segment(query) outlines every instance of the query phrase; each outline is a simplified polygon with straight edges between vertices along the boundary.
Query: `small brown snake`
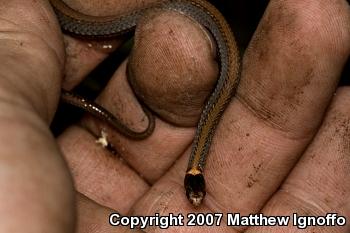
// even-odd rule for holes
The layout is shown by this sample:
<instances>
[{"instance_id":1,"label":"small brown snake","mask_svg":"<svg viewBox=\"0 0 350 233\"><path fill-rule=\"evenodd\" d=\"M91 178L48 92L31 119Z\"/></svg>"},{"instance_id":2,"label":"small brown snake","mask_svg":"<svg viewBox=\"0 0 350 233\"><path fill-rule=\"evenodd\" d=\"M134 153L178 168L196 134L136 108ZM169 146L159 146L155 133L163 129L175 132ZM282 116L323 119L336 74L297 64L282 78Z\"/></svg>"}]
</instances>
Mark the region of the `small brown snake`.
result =
<instances>
[{"instance_id":1,"label":"small brown snake","mask_svg":"<svg viewBox=\"0 0 350 233\"><path fill-rule=\"evenodd\" d=\"M154 8L175 11L192 18L206 28L216 42L217 48L217 54L220 64L220 73L216 86L202 112L197 129L185 177L184 184L188 200L195 206L199 206L202 202L206 194L205 187L205 182L203 174L206 159L216 127L223 113L235 92L240 78L240 62L235 39L227 22L218 10L205 0L171 0L159 2L142 9L136 10L123 15L100 17L89 16L81 13L71 8L60 0L49 0L55 11L62 29L69 34L94 39L106 39L114 38L133 30L136 26L138 21L147 9ZM149 121L149 125L144 132L134 132L125 126L109 112L95 103L75 95L71 92L63 91L62 95L62 99L69 103L80 107L112 125L120 132L133 139L142 139L148 136L153 132L154 124L154 119L152 114L145 108L144 109Z\"/></svg>"}]
</instances>

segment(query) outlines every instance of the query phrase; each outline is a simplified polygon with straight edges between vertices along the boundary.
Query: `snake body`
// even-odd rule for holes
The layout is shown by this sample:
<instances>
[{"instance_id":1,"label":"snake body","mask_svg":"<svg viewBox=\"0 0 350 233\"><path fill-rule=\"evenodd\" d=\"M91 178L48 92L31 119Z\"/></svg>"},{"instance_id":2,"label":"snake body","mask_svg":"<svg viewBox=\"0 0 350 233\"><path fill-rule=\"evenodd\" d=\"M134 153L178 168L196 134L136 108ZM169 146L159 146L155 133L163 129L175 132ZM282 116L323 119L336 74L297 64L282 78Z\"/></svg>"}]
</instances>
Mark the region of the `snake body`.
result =
<instances>
[{"instance_id":1,"label":"snake body","mask_svg":"<svg viewBox=\"0 0 350 233\"><path fill-rule=\"evenodd\" d=\"M81 37L92 38L99 38L104 39L117 37L126 33L134 30L140 18L148 8L156 8L178 12L192 18L206 28L216 42L220 68L219 78L203 110L198 124L186 173L184 183L187 199L195 206L200 205L205 197L205 180L203 174L204 168L211 143L213 137L218 123L223 113L235 92L239 81L240 73L240 62L237 48L234 36L227 22L218 10L208 2L203 0L170 0L152 4L144 8L138 9L123 15L116 16L98 17L83 14L71 8L60 0L50 0L62 28L67 33ZM69 92L64 92L62 96L63 100L79 107L91 113L112 124L120 131L131 138L140 139L147 137L152 133L154 126L154 120L151 113L145 112L149 120L149 127L143 132L134 132L121 124L113 115L93 102L87 102L84 98L76 96Z\"/></svg>"}]
</instances>

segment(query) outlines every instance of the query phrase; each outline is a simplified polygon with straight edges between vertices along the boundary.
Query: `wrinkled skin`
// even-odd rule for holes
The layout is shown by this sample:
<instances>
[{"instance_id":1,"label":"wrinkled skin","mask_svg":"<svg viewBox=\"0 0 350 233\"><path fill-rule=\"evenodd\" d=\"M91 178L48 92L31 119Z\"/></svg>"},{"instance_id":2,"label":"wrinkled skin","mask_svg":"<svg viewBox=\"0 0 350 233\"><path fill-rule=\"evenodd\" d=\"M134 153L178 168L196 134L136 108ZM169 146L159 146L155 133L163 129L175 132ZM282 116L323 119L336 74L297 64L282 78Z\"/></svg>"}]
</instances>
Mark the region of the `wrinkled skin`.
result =
<instances>
[{"instance_id":1,"label":"wrinkled skin","mask_svg":"<svg viewBox=\"0 0 350 233\"><path fill-rule=\"evenodd\" d=\"M207 34L190 19L172 12L150 12L137 29L131 67L138 75L137 82L154 111L159 113L154 134L142 141L134 141L124 137L105 124L89 116L84 117L79 124L72 125L55 140L48 128L57 108L61 86L70 90L107 55L108 51L89 47L87 43L66 37L64 49L63 38L49 3L43 0L2 0L0 6L0 60L0 210L0 232L7 232L130 232L127 228L109 226L107 221L111 210L124 214L145 215L195 212L239 212L243 215L259 212L269 215L290 215L295 212L301 215L324 215L331 211L350 218L350 87L336 88L340 75L350 52L350 8L345 0L301 0L271 1L243 58L243 74L238 90L219 124L208 159L205 172L208 192L204 204L195 211L185 198L182 182L195 127L181 127L195 124L202 105L216 79L218 68L213 56L215 50ZM98 98L98 102L120 117L130 126L141 129L147 125L137 101L126 79L126 63L123 63ZM107 1L102 7L97 1L70 1L70 5L88 14L101 15L119 13L139 5L140 1ZM295 227L251 227L231 228L223 222L214 232L298 232ZM102 129L107 133L107 139L117 150L116 156L95 142ZM213 232L213 227L170 227L168 232ZM311 227L301 232L330 232L345 233L350 231L349 224L344 227L321 228ZM159 232L160 228L147 228L145 232ZM121 41L114 41L113 46L117 47Z\"/></svg>"}]
</instances>

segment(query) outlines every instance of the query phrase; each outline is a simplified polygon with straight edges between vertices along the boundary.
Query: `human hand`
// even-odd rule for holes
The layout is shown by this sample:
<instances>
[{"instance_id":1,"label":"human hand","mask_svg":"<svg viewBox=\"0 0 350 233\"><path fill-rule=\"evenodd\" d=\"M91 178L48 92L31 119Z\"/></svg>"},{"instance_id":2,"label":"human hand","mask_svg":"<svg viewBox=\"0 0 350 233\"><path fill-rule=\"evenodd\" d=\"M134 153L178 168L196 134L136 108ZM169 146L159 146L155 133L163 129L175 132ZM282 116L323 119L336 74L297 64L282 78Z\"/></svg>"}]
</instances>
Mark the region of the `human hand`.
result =
<instances>
[{"instance_id":1,"label":"human hand","mask_svg":"<svg viewBox=\"0 0 350 233\"><path fill-rule=\"evenodd\" d=\"M297 3L272 1L244 58L243 76L237 93L219 125L207 163L206 172L208 192L204 205L195 211L206 212L240 212L243 216L261 210L267 215L288 215L294 212L305 214L323 214L327 212L336 212L348 216L349 190L348 174L349 164L349 150L346 146L349 142L349 113L344 106L350 101L347 87L339 90L320 129L327 106L332 97L343 65L349 54L349 9L345 2L335 5L330 3L320 6L315 3ZM184 196L182 182L194 129L173 125L192 125L199 111L198 103L202 103L215 79L216 63L211 61L213 52L204 32L186 18L168 13L164 15L149 17L154 22L143 25L146 29L139 29L139 41L133 53L135 71L144 74L140 89L152 94L145 95L146 100L163 119L157 119L155 134L143 141L132 141L125 138L104 124L91 117L84 118L80 126L71 126L58 140L68 162L78 190L91 199L124 214L145 215L195 212ZM124 120L144 127L148 122L142 122L142 113L125 80L125 63L117 72L97 101L114 113L122 113ZM106 231L111 230L106 221L110 211L79 196L78 201L78 231ZM94 135L99 135L102 129L107 132L109 141L125 161L119 160L95 142ZM62 182L61 188L70 194L69 183L65 172L43 176ZM40 100L35 102L41 111L32 111L45 120L45 109L49 109L48 120L51 119L55 104L40 106ZM55 77L59 74L57 58L50 58L57 68L36 66ZM56 151L49 162L60 171L64 171ZM186 232L205 231L206 228L195 228L175 227L168 230ZM38 147L42 150L54 144L45 130L41 141L49 141ZM175 72L180 68L188 69L186 77L162 75ZM47 193L64 204L70 197L58 195L63 192ZM166 100L176 99L172 105L157 97L157 93L168 93ZM252 229L248 232L278 232L278 228ZM220 227L215 228L216 232L236 231L223 223ZM177 49L173 52L161 53L170 45ZM152 54L159 60L156 64L148 59ZM337 19L332 14L333 10L339 13ZM187 95L193 93L193 89L198 91L188 99ZM29 96L41 93L30 91ZM5 132L24 132L11 129ZM162 86L156 80L162 77ZM183 112L191 112L185 118ZM317 137L309 144L317 131ZM152 41L157 47L149 46ZM176 105L179 101L187 104ZM338 232L346 232L344 227ZM203 72L202 67L210 70ZM19 92L10 92L15 96ZM30 139L25 143L31 145ZM306 26L305 17L309 20ZM13 114L17 117L24 114ZM98 59L87 57L93 61Z\"/></svg>"}]
</instances>

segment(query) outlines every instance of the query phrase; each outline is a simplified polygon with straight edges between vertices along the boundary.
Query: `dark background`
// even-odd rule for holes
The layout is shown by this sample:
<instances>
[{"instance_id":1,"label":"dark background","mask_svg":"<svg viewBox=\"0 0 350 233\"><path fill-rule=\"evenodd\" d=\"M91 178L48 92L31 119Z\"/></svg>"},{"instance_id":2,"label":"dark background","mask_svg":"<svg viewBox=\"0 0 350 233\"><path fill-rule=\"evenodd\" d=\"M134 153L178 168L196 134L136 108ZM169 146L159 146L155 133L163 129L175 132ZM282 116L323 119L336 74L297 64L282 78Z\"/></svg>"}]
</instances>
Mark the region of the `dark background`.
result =
<instances>
[{"instance_id":1,"label":"dark background","mask_svg":"<svg viewBox=\"0 0 350 233\"><path fill-rule=\"evenodd\" d=\"M211 1L223 14L233 29L241 53L243 53L249 42L267 6L268 2L267 0L216 0ZM85 81L73 91L90 99L94 99L107 83L110 78L121 63L127 56L132 46L132 38L123 46L112 54L93 71L88 76ZM80 118L84 112L81 110L66 104L61 104L51 127L55 135L60 134L66 127ZM350 63L349 59L343 72L341 80L339 85L350 85Z\"/></svg>"}]
</instances>

